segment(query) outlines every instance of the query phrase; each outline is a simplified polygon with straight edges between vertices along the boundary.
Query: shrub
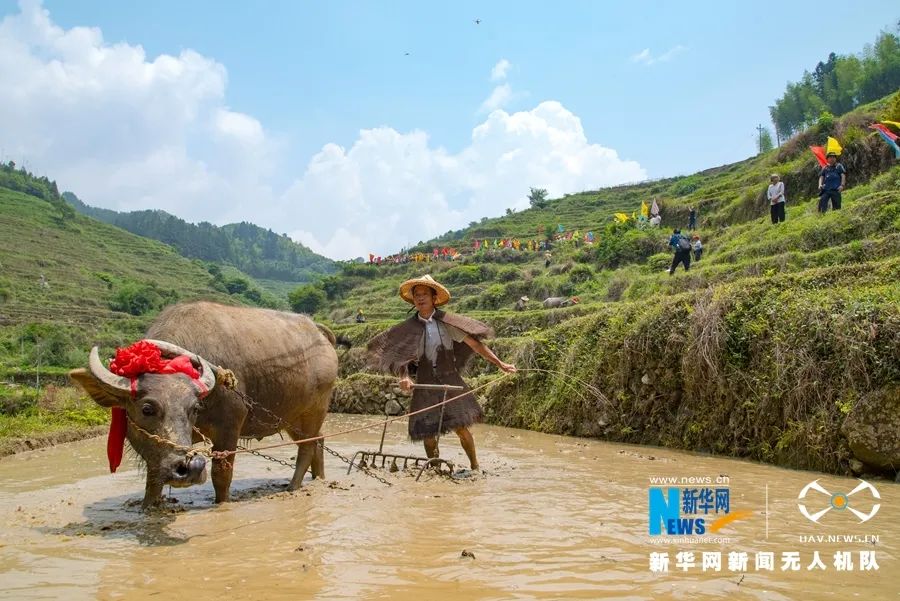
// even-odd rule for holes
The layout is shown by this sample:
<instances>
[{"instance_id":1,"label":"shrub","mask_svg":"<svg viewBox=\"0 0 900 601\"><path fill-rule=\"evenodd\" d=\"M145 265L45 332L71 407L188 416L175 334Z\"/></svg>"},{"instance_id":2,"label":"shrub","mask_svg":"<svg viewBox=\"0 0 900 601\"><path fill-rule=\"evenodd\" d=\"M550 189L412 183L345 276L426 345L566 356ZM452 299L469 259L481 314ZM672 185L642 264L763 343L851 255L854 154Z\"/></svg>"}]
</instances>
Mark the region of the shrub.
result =
<instances>
[{"instance_id":1,"label":"shrub","mask_svg":"<svg viewBox=\"0 0 900 601\"><path fill-rule=\"evenodd\" d=\"M900 122L900 91L899 91L893 95L893 96L885 108L883 114L883 119Z\"/></svg>"},{"instance_id":2,"label":"shrub","mask_svg":"<svg viewBox=\"0 0 900 601\"><path fill-rule=\"evenodd\" d=\"M695 191L700 187L702 180L698 175L691 175L681 179L674 184L671 189L671 193L676 196L685 196Z\"/></svg>"},{"instance_id":3,"label":"shrub","mask_svg":"<svg viewBox=\"0 0 900 601\"><path fill-rule=\"evenodd\" d=\"M109 305L112 310L124 312L133 315L143 315L161 308L169 303L177 301L179 295L173 290L160 290L155 283L150 284L132 281L126 281L119 285Z\"/></svg>"},{"instance_id":4,"label":"shrub","mask_svg":"<svg viewBox=\"0 0 900 601\"><path fill-rule=\"evenodd\" d=\"M498 270L496 278L502 282L511 282L517 280L521 278L521 273L519 269L509 266L511 267L504 267Z\"/></svg>"},{"instance_id":5,"label":"shrub","mask_svg":"<svg viewBox=\"0 0 900 601\"><path fill-rule=\"evenodd\" d=\"M379 267L365 263L344 263L341 268L344 275L353 276L369 279L375 278L379 276Z\"/></svg>"},{"instance_id":6,"label":"shrub","mask_svg":"<svg viewBox=\"0 0 900 601\"><path fill-rule=\"evenodd\" d=\"M617 273L610 281L607 287L606 295L606 299L610 301L620 301L629 285L629 280L624 275Z\"/></svg>"},{"instance_id":7,"label":"shrub","mask_svg":"<svg viewBox=\"0 0 900 601\"><path fill-rule=\"evenodd\" d=\"M657 272L667 268L670 266L672 259L672 255L669 253L657 253L648 258L647 263L648 266L652 272Z\"/></svg>"},{"instance_id":8,"label":"shrub","mask_svg":"<svg viewBox=\"0 0 900 601\"><path fill-rule=\"evenodd\" d=\"M83 337L80 332L66 327L48 323L33 323L25 326L22 332L22 341L29 344L30 348L27 352L27 359L31 365L50 365L66 367L71 367L80 363L82 353L76 352L83 347Z\"/></svg>"},{"instance_id":9,"label":"shrub","mask_svg":"<svg viewBox=\"0 0 900 601\"><path fill-rule=\"evenodd\" d=\"M353 281L348 277L334 276L327 276L319 280L318 284L324 292L329 301L333 301L343 297L353 286Z\"/></svg>"},{"instance_id":10,"label":"shrub","mask_svg":"<svg viewBox=\"0 0 900 601\"><path fill-rule=\"evenodd\" d=\"M290 306L293 311L299 313L314 314L317 310L323 306L326 301L326 296L323 290L314 285L304 285L290 292L288 296L288 301Z\"/></svg>"},{"instance_id":11,"label":"shrub","mask_svg":"<svg viewBox=\"0 0 900 601\"><path fill-rule=\"evenodd\" d=\"M499 308L506 298L506 287L502 284L493 284L479 295L479 305L481 308L491 310Z\"/></svg>"},{"instance_id":12,"label":"shrub","mask_svg":"<svg viewBox=\"0 0 900 601\"><path fill-rule=\"evenodd\" d=\"M238 277L225 281L225 287L229 294L241 294L246 292L250 287L249 281L243 278Z\"/></svg>"},{"instance_id":13,"label":"shrub","mask_svg":"<svg viewBox=\"0 0 900 601\"><path fill-rule=\"evenodd\" d=\"M871 189L876 192L894 190L900 189L900 166L898 166L874 179L871 184ZM898 97L900 97L900 93L898 93Z\"/></svg>"},{"instance_id":14,"label":"shrub","mask_svg":"<svg viewBox=\"0 0 900 601\"><path fill-rule=\"evenodd\" d=\"M607 226L599 242L595 244L593 251L600 268L614 269L628 263L638 263L664 249L666 242L662 233L658 230L637 230L630 224L613 223Z\"/></svg>"},{"instance_id":15,"label":"shrub","mask_svg":"<svg viewBox=\"0 0 900 601\"><path fill-rule=\"evenodd\" d=\"M590 266L582 264L573 266L569 273L569 279L575 283L584 283L594 278L594 271Z\"/></svg>"},{"instance_id":16,"label":"shrub","mask_svg":"<svg viewBox=\"0 0 900 601\"><path fill-rule=\"evenodd\" d=\"M843 131L841 143L848 146L864 138L869 134L857 126L850 126Z\"/></svg>"},{"instance_id":17,"label":"shrub","mask_svg":"<svg viewBox=\"0 0 900 601\"><path fill-rule=\"evenodd\" d=\"M479 264L477 265L459 265L451 268L444 273L443 280L447 283L453 285L473 284L493 280L497 273L497 269L493 265L487 264Z\"/></svg>"},{"instance_id":18,"label":"shrub","mask_svg":"<svg viewBox=\"0 0 900 601\"><path fill-rule=\"evenodd\" d=\"M834 134L835 128L835 118L833 114L828 111L822 111L816 123L816 127L820 137L826 137Z\"/></svg>"}]
</instances>

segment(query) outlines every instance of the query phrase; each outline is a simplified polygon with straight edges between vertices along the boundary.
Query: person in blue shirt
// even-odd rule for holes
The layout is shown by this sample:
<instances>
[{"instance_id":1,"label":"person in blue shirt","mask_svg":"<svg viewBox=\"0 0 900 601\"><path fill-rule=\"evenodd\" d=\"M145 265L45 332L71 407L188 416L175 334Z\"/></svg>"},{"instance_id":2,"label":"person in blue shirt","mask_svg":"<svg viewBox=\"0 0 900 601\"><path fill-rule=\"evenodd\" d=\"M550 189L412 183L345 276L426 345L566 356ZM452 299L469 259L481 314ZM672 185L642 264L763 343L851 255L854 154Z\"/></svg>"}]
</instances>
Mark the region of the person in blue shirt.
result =
<instances>
[{"instance_id":1,"label":"person in blue shirt","mask_svg":"<svg viewBox=\"0 0 900 601\"><path fill-rule=\"evenodd\" d=\"M680 262L684 265L685 271L689 271L691 260L691 254L692 246L690 240L682 234L680 229L675 229L669 241L669 245L674 249L674 255L672 263L668 274L673 275Z\"/></svg>"},{"instance_id":2,"label":"person in blue shirt","mask_svg":"<svg viewBox=\"0 0 900 601\"><path fill-rule=\"evenodd\" d=\"M838 156L834 153L830 153L826 156L828 164L820 170L819 185L820 196L818 208L819 212L824 214L828 209L829 199L833 210L839 210L841 207L841 192L844 190L846 182L846 171L842 164L837 162Z\"/></svg>"}]
</instances>

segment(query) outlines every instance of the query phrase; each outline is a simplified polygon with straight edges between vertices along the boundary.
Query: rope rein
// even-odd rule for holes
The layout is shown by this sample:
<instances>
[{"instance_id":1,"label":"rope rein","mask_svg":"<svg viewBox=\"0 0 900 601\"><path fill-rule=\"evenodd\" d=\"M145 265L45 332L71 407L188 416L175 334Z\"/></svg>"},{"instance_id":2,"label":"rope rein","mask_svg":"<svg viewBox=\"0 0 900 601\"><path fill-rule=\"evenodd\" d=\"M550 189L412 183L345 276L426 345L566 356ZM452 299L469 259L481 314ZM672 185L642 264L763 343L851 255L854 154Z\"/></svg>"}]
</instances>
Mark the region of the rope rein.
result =
<instances>
[{"instance_id":1,"label":"rope rein","mask_svg":"<svg viewBox=\"0 0 900 601\"><path fill-rule=\"evenodd\" d=\"M227 461L228 457L243 453L249 453L291 446L297 446L375 428L444 406L499 382L515 374L511 373L504 373L497 378L443 401L419 410L413 411L339 431L307 438L259 447L254 449L242 448L231 450L212 450L213 444L195 425L193 429L202 439L207 448L198 448L182 445L150 432L140 426L127 416L129 425L148 439L184 452L191 456L199 454L215 460ZM609 404L608 399L593 385L573 376L552 370L533 368L518 369L516 373L534 372L545 373L562 377L566 380L571 380L584 386L599 399ZM226 386L254 406L260 406L232 386Z\"/></svg>"}]
</instances>

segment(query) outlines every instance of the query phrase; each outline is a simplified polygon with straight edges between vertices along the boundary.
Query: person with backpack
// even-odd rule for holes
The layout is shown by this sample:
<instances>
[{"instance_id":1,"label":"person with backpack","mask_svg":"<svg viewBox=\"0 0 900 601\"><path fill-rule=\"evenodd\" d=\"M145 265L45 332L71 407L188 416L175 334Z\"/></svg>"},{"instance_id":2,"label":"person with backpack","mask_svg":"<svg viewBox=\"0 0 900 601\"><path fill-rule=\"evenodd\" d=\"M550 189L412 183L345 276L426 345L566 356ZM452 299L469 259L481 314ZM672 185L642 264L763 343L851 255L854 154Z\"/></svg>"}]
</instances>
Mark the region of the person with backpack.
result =
<instances>
[{"instance_id":1,"label":"person with backpack","mask_svg":"<svg viewBox=\"0 0 900 601\"><path fill-rule=\"evenodd\" d=\"M673 275L679 263L683 263L686 272L690 267L692 246L690 241L686 236L682 235L681 230L676 228L673 233L668 244L674 249L674 255L672 264L669 270L669 275Z\"/></svg>"},{"instance_id":2,"label":"person with backpack","mask_svg":"<svg viewBox=\"0 0 900 601\"><path fill-rule=\"evenodd\" d=\"M770 203L770 212L772 224L777 224L785 221L785 187L778 174L772 174L770 177L770 184L767 190L767 197Z\"/></svg>"},{"instance_id":3,"label":"person with backpack","mask_svg":"<svg viewBox=\"0 0 900 601\"><path fill-rule=\"evenodd\" d=\"M838 155L832 152L827 155L828 164L820 171L819 184L820 198L818 208L819 213L825 214L828 210L829 198L833 210L839 210L841 207L841 192L844 190L846 182L846 170L843 165L837 162Z\"/></svg>"}]
</instances>

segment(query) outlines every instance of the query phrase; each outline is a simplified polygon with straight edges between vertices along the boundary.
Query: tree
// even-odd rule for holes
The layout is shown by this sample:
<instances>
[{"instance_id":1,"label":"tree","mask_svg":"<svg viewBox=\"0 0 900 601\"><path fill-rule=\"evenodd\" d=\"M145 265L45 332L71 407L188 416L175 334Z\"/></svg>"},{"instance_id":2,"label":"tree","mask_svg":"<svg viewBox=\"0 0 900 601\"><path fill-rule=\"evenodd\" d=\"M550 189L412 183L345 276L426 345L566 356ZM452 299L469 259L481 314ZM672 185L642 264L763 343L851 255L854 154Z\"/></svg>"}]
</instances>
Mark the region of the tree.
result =
<instances>
[{"instance_id":1,"label":"tree","mask_svg":"<svg viewBox=\"0 0 900 601\"><path fill-rule=\"evenodd\" d=\"M784 95L768 108L779 139L783 139L816 123L819 115L825 111L839 116L862 104L874 101L900 88L900 22L894 31L882 31L872 45L867 45L861 54L842 56L830 52L826 61L818 63L812 73L806 71L800 81L788 83Z\"/></svg>"},{"instance_id":2,"label":"tree","mask_svg":"<svg viewBox=\"0 0 900 601\"><path fill-rule=\"evenodd\" d=\"M299 313L313 314L325 303L326 299L324 291L313 285L306 285L297 288L288 295L288 301L293 311Z\"/></svg>"},{"instance_id":3,"label":"tree","mask_svg":"<svg viewBox=\"0 0 900 601\"><path fill-rule=\"evenodd\" d=\"M773 149L774 145L772 139L769 129L759 126L758 129L758 136L757 145L759 154L765 153Z\"/></svg>"},{"instance_id":4,"label":"tree","mask_svg":"<svg viewBox=\"0 0 900 601\"><path fill-rule=\"evenodd\" d=\"M547 200L548 191L546 189L530 187L530 192L528 196L529 202L531 207L541 209L546 207L548 203Z\"/></svg>"},{"instance_id":5,"label":"tree","mask_svg":"<svg viewBox=\"0 0 900 601\"><path fill-rule=\"evenodd\" d=\"M507 208L506 211L506 215L509 216L513 215L515 212L515 210L511 208Z\"/></svg>"}]
</instances>

